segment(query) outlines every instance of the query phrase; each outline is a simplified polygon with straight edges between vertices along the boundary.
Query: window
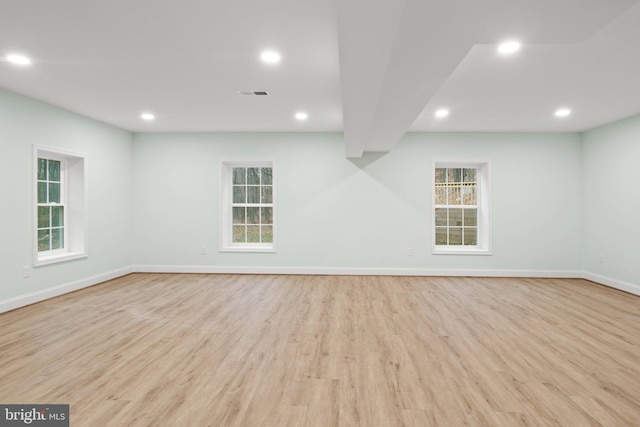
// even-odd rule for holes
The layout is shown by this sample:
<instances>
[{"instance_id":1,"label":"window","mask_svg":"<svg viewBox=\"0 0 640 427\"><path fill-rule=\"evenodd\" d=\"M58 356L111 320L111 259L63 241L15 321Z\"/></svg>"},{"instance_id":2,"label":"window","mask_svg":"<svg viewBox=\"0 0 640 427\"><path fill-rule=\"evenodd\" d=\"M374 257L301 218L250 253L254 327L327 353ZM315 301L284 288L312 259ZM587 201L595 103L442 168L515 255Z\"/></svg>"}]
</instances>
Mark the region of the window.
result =
<instances>
[{"instance_id":1,"label":"window","mask_svg":"<svg viewBox=\"0 0 640 427\"><path fill-rule=\"evenodd\" d=\"M435 162L433 170L433 207L433 254L490 254L490 201L489 168L488 162Z\"/></svg>"},{"instance_id":2,"label":"window","mask_svg":"<svg viewBox=\"0 0 640 427\"><path fill-rule=\"evenodd\" d=\"M221 168L221 222L220 226L221 234L220 251L271 252L275 251L275 212L274 171L273 162L223 162Z\"/></svg>"},{"instance_id":3,"label":"window","mask_svg":"<svg viewBox=\"0 0 640 427\"><path fill-rule=\"evenodd\" d=\"M37 226L38 244L38 252L57 251L64 249L64 232L65 204L64 183L64 165L63 161L44 158L38 158L37 181L37 214L38 222Z\"/></svg>"},{"instance_id":4,"label":"window","mask_svg":"<svg viewBox=\"0 0 640 427\"><path fill-rule=\"evenodd\" d=\"M85 156L57 150L34 147L34 161L35 175L34 195L35 221L34 266L43 265L87 256L87 221L85 167Z\"/></svg>"}]
</instances>

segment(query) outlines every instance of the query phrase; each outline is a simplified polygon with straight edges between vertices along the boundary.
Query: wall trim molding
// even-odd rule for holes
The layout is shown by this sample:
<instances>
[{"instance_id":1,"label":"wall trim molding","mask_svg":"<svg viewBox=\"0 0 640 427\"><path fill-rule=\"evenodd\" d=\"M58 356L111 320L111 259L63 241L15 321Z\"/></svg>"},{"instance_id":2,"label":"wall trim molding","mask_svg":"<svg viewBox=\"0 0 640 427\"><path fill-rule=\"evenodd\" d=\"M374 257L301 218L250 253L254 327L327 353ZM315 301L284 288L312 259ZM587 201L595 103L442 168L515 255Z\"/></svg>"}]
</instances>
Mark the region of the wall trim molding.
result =
<instances>
[{"instance_id":1,"label":"wall trim molding","mask_svg":"<svg viewBox=\"0 0 640 427\"><path fill-rule=\"evenodd\" d=\"M187 265L137 265L133 267L133 272L148 273L188 273L211 274L257 274L310 275L349 275L380 276L461 277L509 277L532 278L560 278L583 279L640 296L640 285L630 283L580 270L540 270L518 269L440 269L410 268L365 268L343 267L288 267L266 266L209 266Z\"/></svg>"},{"instance_id":2,"label":"wall trim molding","mask_svg":"<svg viewBox=\"0 0 640 427\"><path fill-rule=\"evenodd\" d=\"M129 274L133 272L133 268L130 266L114 270L89 277L47 288L4 300L0 300L0 313L2 313L29 305L35 303L88 287Z\"/></svg>"},{"instance_id":3,"label":"wall trim molding","mask_svg":"<svg viewBox=\"0 0 640 427\"><path fill-rule=\"evenodd\" d=\"M584 270L582 278L587 280L633 294L640 296L640 285L627 282L612 278L585 271Z\"/></svg>"},{"instance_id":4,"label":"wall trim molding","mask_svg":"<svg viewBox=\"0 0 640 427\"><path fill-rule=\"evenodd\" d=\"M270 266L213 266L191 265L137 265L133 267L133 272L148 273L190 273L213 274L267 274L298 275L351 275L374 276L416 276L487 277L528 277L551 278L582 278L582 272L570 270L523 270L501 269L440 269L418 268L377 268L341 267L292 267Z\"/></svg>"},{"instance_id":5,"label":"wall trim molding","mask_svg":"<svg viewBox=\"0 0 640 427\"><path fill-rule=\"evenodd\" d=\"M133 273L188 273L211 274L257 274L280 275L350 275L373 276L408 276L431 277L505 277L538 278L565 278L584 279L629 293L640 296L640 285L631 283L585 271L573 270L531 270L509 269L439 269L409 268L365 268L343 267L287 267L265 266L206 266L184 265L135 265L111 271L0 301L0 314L5 312L98 284Z\"/></svg>"}]
</instances>

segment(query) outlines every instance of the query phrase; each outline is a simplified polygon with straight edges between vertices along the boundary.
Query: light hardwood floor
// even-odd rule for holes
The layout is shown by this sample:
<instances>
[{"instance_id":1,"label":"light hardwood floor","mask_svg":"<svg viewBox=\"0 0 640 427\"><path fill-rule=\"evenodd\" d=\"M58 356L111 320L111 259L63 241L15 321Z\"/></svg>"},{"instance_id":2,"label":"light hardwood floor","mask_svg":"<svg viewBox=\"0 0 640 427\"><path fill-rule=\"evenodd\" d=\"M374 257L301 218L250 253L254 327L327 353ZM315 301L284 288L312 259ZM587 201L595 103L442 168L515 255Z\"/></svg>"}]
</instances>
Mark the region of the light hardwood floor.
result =
<instances>
[{"instance_id":1,"label":"light hardwood floor","mask_svg":"<svg viewBox=\"0 0 640 427\"><path fill-rule=\"evenodd\" d=\"M133 274L100 285L0 315L0 403L69 403L72 426L367 426L640 426L640 298L582 280L547 279L203 275L189 274Z\"/></svg>"}]
</instances>

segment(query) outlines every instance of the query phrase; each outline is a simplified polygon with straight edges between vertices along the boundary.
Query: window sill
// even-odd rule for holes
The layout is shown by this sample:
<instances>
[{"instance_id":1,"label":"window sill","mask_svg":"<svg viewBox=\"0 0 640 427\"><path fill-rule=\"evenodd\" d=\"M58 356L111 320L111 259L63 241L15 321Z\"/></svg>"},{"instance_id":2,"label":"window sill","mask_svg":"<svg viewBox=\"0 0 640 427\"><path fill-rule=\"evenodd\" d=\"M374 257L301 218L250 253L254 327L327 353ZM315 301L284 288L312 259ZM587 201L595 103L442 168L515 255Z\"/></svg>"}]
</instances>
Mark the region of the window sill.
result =
<instances>
[{"instance_id":1,"label":"window sill","mask_svg":"<svg viewBox=\"0 0 640 427\"><path fill-rule=\"evenodd\" d=\"M270 245L268 246L243 245L232 245L230 246L226 246L219 249L219 252L236 252L257 253L276 253L276 248Z\"/></svg>"},{"instance_id":2,"label":"window sill","mask_svg":"<svg viewBox=\"0 0 640 427\"><path fill-rule=\"evenodd\" d=\"M47 265L62 262L88 257L88 254L85 252L66 252L66 253L44 256L39 256L34 264L35 267Z\"/></svg>"},{"instance_id":3,"label":"window sill","mask_svg":"<svg viewBox=\"0 0 640 427\"><path fill-rule=\"evenodd\" d=\"M454 247L437 247L433 247L432 254L437 255L492 255L491 249L481 248L476 248Z\"/></svg>"}]
</instances>

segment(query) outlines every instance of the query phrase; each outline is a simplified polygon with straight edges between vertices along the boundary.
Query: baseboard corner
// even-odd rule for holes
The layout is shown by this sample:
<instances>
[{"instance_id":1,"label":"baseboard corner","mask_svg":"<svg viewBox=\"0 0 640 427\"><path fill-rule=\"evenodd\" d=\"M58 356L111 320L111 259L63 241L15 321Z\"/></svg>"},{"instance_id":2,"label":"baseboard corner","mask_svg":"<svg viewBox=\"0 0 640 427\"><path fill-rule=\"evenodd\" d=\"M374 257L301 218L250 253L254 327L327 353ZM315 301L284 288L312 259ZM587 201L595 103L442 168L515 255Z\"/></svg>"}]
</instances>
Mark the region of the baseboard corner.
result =
<instances>
[{"instance_id":1,"label":"baseboard corner","mask_svg":"<svg viewBox=\"0 0 640 427\"><path fill-rule=\"evenodd\" d=\"M55 286L21 295L3 300L0 300L0 313L2 313L13 310L58 296L88 287L129 274L133 272L133 267L130 266L102 273L70 282L61 284Z\"/></svg>"}]
</instances>

